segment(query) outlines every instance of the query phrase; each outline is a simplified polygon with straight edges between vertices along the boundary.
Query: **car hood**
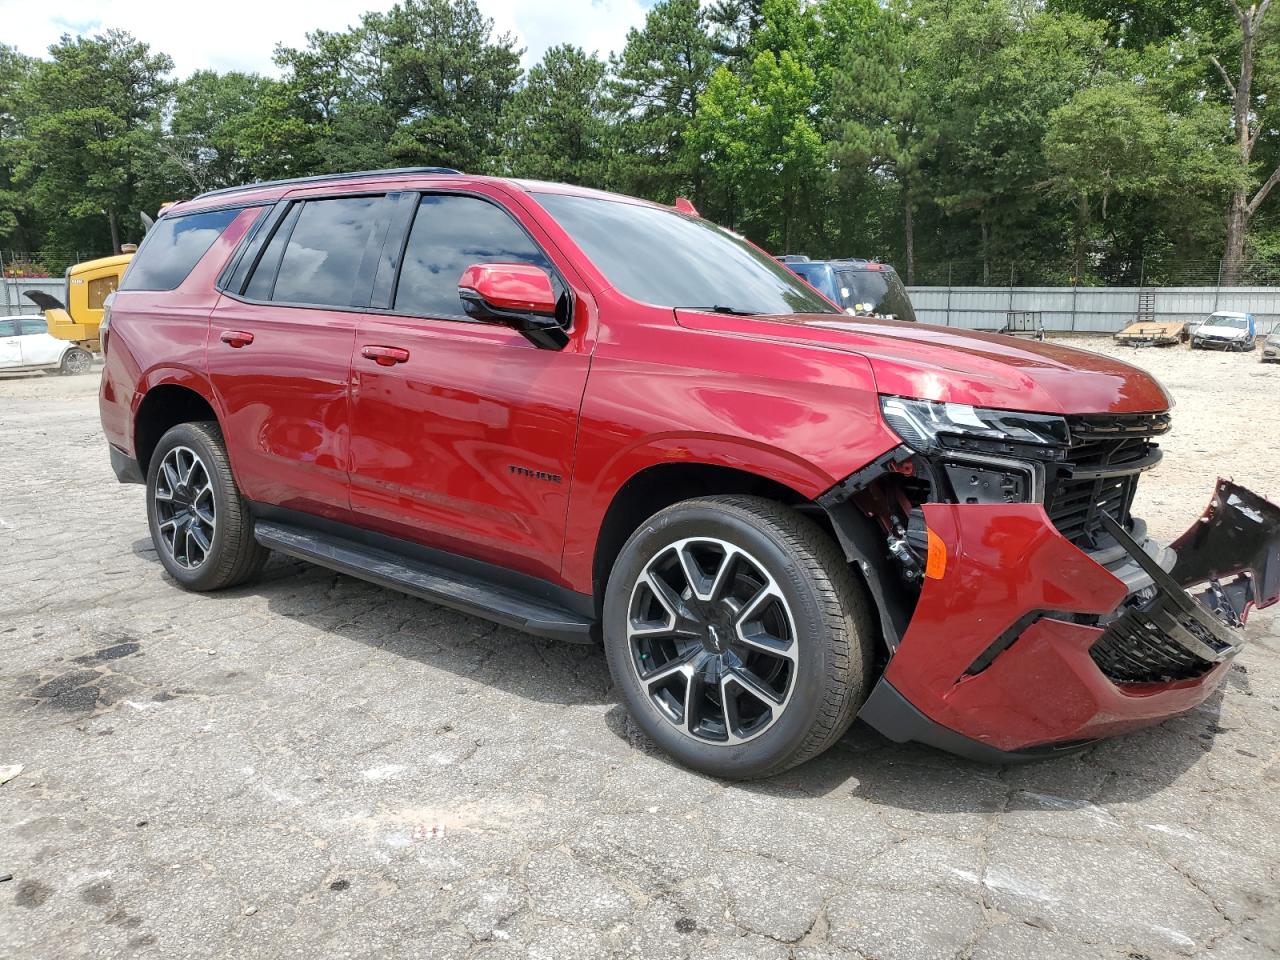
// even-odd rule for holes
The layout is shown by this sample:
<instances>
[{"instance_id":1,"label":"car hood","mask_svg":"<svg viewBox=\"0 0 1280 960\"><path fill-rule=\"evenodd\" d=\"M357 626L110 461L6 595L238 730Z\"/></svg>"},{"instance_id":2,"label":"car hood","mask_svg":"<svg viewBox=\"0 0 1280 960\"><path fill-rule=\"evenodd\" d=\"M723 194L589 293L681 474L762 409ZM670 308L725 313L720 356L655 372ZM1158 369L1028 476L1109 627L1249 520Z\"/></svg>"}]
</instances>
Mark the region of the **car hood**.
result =
<instances>
[{"instance_id":1,"label":"car hood","mask_svg":"<svg viewBox=\"0 0 1280 960\"><path fill-rule=\"evenodd\" d=\"M1248 336L1248 330L1239 328L1215 325L1206 322L1200 325L1197 332L1201 335L1211 335L1225 338L1238 339L1242 339Z\"/></svg>"},{"instance_id":2,"label":"car hood","mask_svg":"<svg viewBox=\"0 0 1280 960\"><path fill-rule=\"evenodd\" d=\"M677 309L677 322L688 328L756 338L806 342L826 348L855 353L869 360L880 393L1012 410L1067 414L1157 412L1167 410L1173 402L1156 378L1132 365L1094 352L1032 340L931 325L835 315L738 316Z\"/></svg>"}]
</instances>

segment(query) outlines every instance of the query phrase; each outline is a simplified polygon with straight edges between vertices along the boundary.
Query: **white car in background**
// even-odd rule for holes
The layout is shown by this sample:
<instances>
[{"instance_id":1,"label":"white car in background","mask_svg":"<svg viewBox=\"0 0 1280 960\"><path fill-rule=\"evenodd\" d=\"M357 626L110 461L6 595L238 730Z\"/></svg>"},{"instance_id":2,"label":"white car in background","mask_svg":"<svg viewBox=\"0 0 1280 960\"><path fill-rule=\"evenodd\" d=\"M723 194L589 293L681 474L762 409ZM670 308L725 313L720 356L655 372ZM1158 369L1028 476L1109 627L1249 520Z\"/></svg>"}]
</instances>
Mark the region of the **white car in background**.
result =
<instances>
[{"instance_id":1,"label":"white car in background","mask_svg":"<svg viewBox=\"0 0 1280 960\"><path fill-rule=\"evenodd\" d=\"M66 374L84 374L90 371L93 359L92 354L73 343L55 338L47 332L47 325L43 316L0 316L0 374L45 370L58 370Z\"/></svg>"}]
</instances>

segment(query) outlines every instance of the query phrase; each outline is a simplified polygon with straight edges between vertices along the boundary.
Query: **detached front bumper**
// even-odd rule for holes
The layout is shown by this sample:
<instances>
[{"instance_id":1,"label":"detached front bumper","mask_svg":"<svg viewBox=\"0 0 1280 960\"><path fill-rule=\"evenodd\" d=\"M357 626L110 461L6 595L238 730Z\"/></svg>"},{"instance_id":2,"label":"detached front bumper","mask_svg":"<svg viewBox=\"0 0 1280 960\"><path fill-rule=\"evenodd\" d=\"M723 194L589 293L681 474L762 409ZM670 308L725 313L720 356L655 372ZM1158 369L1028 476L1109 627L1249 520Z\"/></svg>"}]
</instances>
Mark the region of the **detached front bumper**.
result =
<instances>
[{"instance_id":1,"label":"detached front bumper","mask_svg":"<svg viewBox=\"0 0 1280 960\"><path fill-rule=\"evenodd\" d=\"M986 760L1033 758L1161 721L1198 706L1216 689L1243 641L1243 626L1252 606L1265 607L1280 599L1280 508L1229 481L1220 481L1206 514L1168 549L1134 540L1115 523L1109 529L1116 542L1106 554L1088 555L1060 535L1039 504L929 504L923 507L932 542L929 567L916 608L883 676L859 715L893 740L917 740Z\"/></svg>"}]
</instances>

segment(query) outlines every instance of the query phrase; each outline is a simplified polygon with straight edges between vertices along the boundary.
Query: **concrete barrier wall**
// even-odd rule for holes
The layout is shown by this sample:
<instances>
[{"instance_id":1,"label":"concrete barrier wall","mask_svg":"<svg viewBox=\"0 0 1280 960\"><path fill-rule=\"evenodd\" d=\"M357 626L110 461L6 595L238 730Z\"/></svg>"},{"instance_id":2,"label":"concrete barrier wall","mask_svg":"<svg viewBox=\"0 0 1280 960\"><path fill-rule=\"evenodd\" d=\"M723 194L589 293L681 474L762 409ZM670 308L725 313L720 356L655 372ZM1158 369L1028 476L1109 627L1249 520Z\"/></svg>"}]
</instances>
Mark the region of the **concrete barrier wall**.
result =
<instances>
[{"instance_id":1,"label":"concrete barrier wall","mask_svg":"<svg viewBox=\"0 0 1280 960\"><path fill-rule=\"evenodd\" d=\"M1181 287L1177 288L1061 287L1000 288L996 287L911 287L909 291L919 321L973 329L1001 329L1005 324L1008 311L1039 311L1046 330L1103 333L1118 332L1136 319L1140 294L1153 296L1156 319L1163 321L1185 321L1202 318L1218 309L1253 313L1263 334L1280 325L1280 287Z\"/></svg>"}]
</instances>

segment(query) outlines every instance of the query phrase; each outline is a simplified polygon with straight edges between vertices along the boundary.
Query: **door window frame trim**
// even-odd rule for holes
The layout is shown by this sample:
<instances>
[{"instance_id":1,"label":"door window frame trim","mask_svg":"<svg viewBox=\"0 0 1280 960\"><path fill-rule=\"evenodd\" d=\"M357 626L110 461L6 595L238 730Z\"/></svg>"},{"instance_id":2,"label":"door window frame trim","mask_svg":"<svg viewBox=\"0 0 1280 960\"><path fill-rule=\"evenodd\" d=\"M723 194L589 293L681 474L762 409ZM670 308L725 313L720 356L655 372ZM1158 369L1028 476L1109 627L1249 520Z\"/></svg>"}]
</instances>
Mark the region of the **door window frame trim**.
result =
<instances>
[{"instance_id":1,"label":"door window frame trim","mask_svg":"<svg viewBox=\"0 0 1280 960\"><path fill-rule=\"evenodd\" d=\"M565 333L574 333L579 301L575 289L548 250L548 245L540 242L520 219L516 211L499 199L474 189L430 186L391 189L324 192L282 197L275 201L269 214L257 219L218 278L215 287L222 295L243 304L354 313L471 325L489 328L505 326L466 317L446 317L395 310L394 303L410 235L424 195L439 195L468 197L491 204L504 213L546 259L553 277L561 286L569 300L568 322L564 327ZM268 247L295 205L318 201L376 196L392 204L382 222L383 228L372 276L368 285L364 306L344 306L250 298L244 294ZM391 244L398 250L389 287L391 306L374 306L374 299L386 290L380 290L385 259ZM398 241L392 234L393 226L401 231ZM363 272L366 261L362 259L356 278ZM370 256L371 250L367 244L363 258ZM404 218L402 205L406 206L410 215ZM398 213L404 223L396 223Z\"/></svg>"},{"instance_id":2,"label":"door window frame trim","mask_svg":"<svg viewBox=\"0 0 1280 960\"><path fill-rule=\"evenodd\" d=\"M566 333L573 333L577 303L573 288L546 249L520 220L510 208L491 196L466 189L432 188L422 188L404 192L410 196L417 195L410 202L410 213L399 246L398 262L389 290L390 307L370 307L368 312L376 315L481 326L486 328L499 327L511 329L503 324L474 319L466 316L442 316L396 309L394 304L405 263L404 259L413 227L422 208L422 199L426 196L458 196L481 200L497 208L524 234L532 246L540 252L547 263L552 276L569 299L568 321L563 327Z\"/></svg>"}]
</instances>

